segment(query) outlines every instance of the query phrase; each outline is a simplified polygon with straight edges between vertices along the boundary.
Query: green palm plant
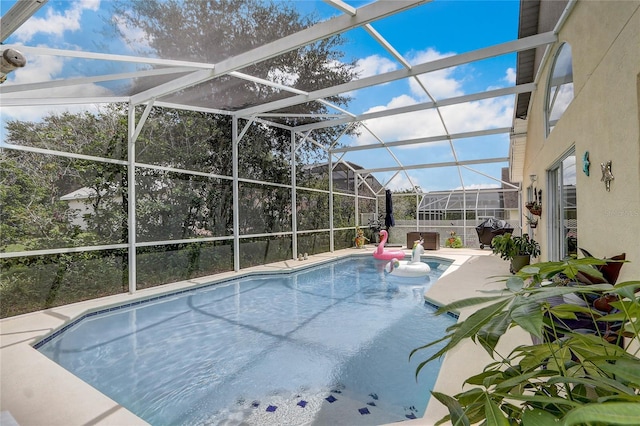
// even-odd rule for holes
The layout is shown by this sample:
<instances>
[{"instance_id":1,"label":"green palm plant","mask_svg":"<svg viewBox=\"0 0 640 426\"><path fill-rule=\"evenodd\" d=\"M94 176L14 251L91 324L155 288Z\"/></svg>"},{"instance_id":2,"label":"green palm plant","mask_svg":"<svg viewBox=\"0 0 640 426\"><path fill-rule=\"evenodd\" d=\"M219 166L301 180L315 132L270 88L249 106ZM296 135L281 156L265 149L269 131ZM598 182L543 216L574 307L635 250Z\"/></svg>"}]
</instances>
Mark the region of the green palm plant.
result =
<instances>
[{"instance_id":1,"label":"green palm plant","mask_svg":"<svg viewBox=\"0 0 640 426\"><path fill-rule=\"evenodd\" d=\"M555 262L546 262L528 266L505 280L505 288L489 295L457 301L439 309L438 314L469 307L483 305L465 320L449 328L447 336L411 351L411 358L423 349L443 341L447 342L444 348L417 366L416 377L425 364L443 355L468 337L481 345L494 359L482 372L467 379L468 390L453 396L432 392L433 396L448 408L449 414L438 423L450 422L455 425L483 424L488 425L637 425L640 418L640 361L637 346L640 328L640 300L636 294L640 287L640 281L629 281L616 284L579 285L554 282L553 278L560 275L572 281L580 271L596 277L599 273L594 267L606 263L593 257ZM539 343L518 346L506 355L496 352L496 345L510 327L520 327L530 333ZM573 292L588 302L605 294L612 310L608 313L577 304L552 304L550 299ZM592 332L576 331L564 325L581 318Z\"/></svg>"}]
</instances>

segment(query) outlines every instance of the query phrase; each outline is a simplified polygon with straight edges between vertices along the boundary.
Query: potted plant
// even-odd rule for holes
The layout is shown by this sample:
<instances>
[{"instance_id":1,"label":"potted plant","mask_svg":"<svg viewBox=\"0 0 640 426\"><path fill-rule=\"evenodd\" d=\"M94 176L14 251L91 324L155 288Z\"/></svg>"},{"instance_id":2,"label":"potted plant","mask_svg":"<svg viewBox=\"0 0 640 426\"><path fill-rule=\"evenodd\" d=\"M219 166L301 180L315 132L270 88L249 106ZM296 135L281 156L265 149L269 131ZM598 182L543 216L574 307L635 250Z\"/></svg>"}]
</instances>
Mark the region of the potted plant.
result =
<instances>
[{"instance_id":1,"label":"potted plant","mask_svg":"<svg viewBox=\"0 0 640 426\"><path fill-rule=\"evenodd\" d=\"M606 263L593 257L540 263L526 267L514 276L505 277L505 287L498 293L456 301L439 309L437 315L464 308L474 311L470 316L450 329L448 335L415 349L410 355L410 359L419 351L437 344L445 346L418 366L416 377L424 365L441 357L469 338L485 349L493 359L482 371L466 379L464 392L452 396L432 391L433 396L448 408L450 414L436 424L535 425L637 425L640 417L640 382L638 378L639 352L634 348L639 338L640 280L611 284L605 283L570 287L554 285L553 280L560 273L574 281L578 272ZM510 353L495 349L507 330L518 327L536 337L535 343L519 345ZM610 307L597 307L597 300L590 306L567 304L555 306L548 303L549 298L570 293L578 294L588 300L595 293L611 300ZM561 327L562 321L579 315L588 318L589 328L576 329Z\"/></svg>"},{"instance_id":2,"label":"potted plant","mask_svg":"<svg viewBox=\"0 0 640 426\"><path fill-rule=\"evenodd\" d=\"M542 210L542 190L537 191L537 193L534 189L534 200L526 203L525 206L530 212L532 214L536 216L541 216Z\"/></svg>"},{"instance_id":3,"label":"potted plant","mask_svg":"<svg viewBox=\"0 0 640 426\"><path fill-rule=\"evenodd\" d=\"M452 230L451 232L450 230L450 236L445 242L445 247L454 248L460 248L463 246L462 239L457 235L456 231Z\"/></svg>"},{"instance_id":4,"label":"potted plant","mask_svg":"<svg viewBox=\"0 0 640 426\"><path fill-rule=\"evenodd\" d=\"M527 215L526 219L527 223L530 227L535 229L537 226L538 222L538 218L537 218L532 215Z\"/></svg>"},{"instance_id":5,"label":"potted plant","mask_svg":"<svg viewBox=\"0 0 640 426\"><path fill-rule=\"evenodd\" d=\"M370 241L369 239L365 237L363 229L359 227L356 227L356 236L354 239L354 243L355 241L356 248L364 248L366 243Z\"/></svg>"},{"instance_id":6,"label":"potted plant","mask_svg":"<svg viewBox=\"0 0 640 426\"><path fill-rule=\"evenodd\" d=\"M492 241L492 249L494 253L499 255L502 259L510 261L510 272L515 273L525 266L530 264L531 257L537 257L540 253L540 247L537 241L530 238L528 234L513 237L510 233L495 236Z\"/></svg>"}]
</instances>

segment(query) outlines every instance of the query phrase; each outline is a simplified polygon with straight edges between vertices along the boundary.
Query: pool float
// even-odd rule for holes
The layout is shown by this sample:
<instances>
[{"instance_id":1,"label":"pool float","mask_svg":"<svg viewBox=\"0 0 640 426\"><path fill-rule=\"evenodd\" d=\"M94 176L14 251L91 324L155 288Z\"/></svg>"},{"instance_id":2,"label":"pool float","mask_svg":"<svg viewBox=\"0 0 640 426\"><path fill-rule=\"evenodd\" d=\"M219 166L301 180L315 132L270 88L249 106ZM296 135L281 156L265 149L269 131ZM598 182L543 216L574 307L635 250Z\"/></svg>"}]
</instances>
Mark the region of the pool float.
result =
<instances>
[{"instance_id":1,"label":"pool float","mask_svg":"<svg viewBox=\"0 0 640 426\"><path fill-rule=\"evenodd\" d=\"M399 260L394 258L385 266L385 271L392 275L403 277L419 277L426 276L430 273L430 268L428 264L421 262L421 256L424 252L424 248L422 244L423 240L415 243L412 252L412 256L410 261Z\"/></svg>"},{"instance_id":2,"label":"pool float","mask_svg":"<svg viewBox=\"0 0 640 426\"><path fill-rule=\"evenodd\" d=\"M388 260L402 258L405 256L404 251L400 250L384 250L384 246L387 241L388 235L387 230L380 230L381 240L379 244L373 254L373 257L380 260Z\"/></svg>"}]
</instances>

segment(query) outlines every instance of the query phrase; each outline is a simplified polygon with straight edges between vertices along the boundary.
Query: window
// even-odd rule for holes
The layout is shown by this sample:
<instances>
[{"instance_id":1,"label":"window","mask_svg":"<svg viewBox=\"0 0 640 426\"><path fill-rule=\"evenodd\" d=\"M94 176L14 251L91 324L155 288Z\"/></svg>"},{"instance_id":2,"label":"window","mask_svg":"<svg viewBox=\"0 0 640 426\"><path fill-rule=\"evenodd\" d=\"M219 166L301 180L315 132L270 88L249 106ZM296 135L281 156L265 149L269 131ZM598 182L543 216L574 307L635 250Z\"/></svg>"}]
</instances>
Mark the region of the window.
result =
<instances>
[{"instance_id":1,"label":"window","mask_svg":"<svg viewBox=\"0 0 640 426\"><path fill-rule=\"evenodd\" d=\"M572 61L572 53L571 46L567 43L563 43L560 47L555 57L547 87L545 107L545 113L546 135L550 134L554 127L573 99L574 95Z\"/></svg>"}]
</instances>

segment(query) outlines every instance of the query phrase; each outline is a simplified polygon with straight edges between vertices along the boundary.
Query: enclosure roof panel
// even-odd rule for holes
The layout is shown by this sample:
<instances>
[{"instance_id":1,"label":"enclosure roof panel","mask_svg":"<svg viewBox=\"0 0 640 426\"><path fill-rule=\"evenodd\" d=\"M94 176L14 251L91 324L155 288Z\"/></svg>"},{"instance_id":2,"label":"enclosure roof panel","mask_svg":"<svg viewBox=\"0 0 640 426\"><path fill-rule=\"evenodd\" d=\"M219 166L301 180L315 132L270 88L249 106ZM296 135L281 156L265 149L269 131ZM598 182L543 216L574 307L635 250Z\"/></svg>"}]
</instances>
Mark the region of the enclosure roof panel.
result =
<instances>
[{"instance_id":1,"label":"enclosure roof panel","mask_svg":"<svg viewBox=\"0 0 640 426\"><path fill-rule=\"evenodd\" d=\"M362 165L364 172L383 175L389 171L397 175L386 183L391 188L413 187L430 188L430 176L419 177L420 168L458 167L452 187L501 183L501 169L509 156L508 137L514 115L521 114L525 98L534 88L530 63L536 49L544 49L557 40L556 32L538 32L534 2L487 2L435 0L373 1L293 1L257 2L296 17L286 25L271 21L269 13L255 14L248 21L239 18L251 13L250 2L203 2L183 0L172 2L97 2L42 0L36 8L30 0L2 1L3 49L16 49L24 55L28 64L11 72L0 88L2 123L24 116L16 111L23 106L57 106L125 101L135 105L149 104L224 114L292 129L302 137L313 138L313 133L327 128L358 129L354 132L341 132L330 154L335 162L348 152L349 161ZM501 153L492 149L459 155L458 150L467 145L453 141L479 138L476 146L503 146ZM325 48L339 53L324 58L325 73L316 73L316 51ZM469 167L483 162L492 168L491 173L474 173L470 181L463 181ZM446 156L439 153L443 146L449 150Z\"/></svg>"}]
</instances>

